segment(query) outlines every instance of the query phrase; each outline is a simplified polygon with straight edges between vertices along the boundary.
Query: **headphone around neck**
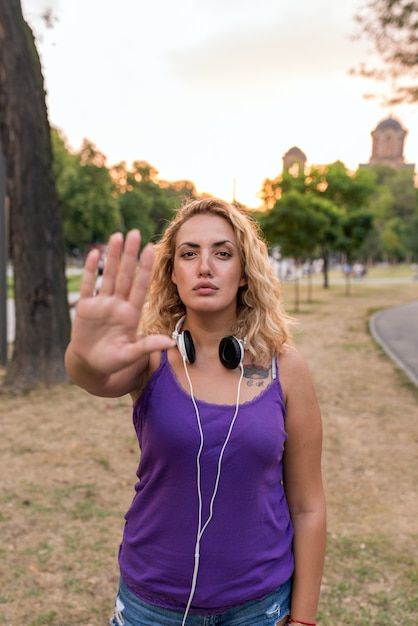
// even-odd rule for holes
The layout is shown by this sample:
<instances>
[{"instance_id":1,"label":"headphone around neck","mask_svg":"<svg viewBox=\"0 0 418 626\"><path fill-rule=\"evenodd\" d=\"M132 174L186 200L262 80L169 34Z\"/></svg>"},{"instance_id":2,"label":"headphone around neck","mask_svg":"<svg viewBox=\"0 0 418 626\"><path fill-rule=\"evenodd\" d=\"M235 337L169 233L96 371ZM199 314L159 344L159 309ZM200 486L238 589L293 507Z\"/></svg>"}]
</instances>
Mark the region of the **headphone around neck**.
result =
<instances>
[{"instance_id":1,"label":"headphone around neck","mask_svg":"<svg viewBox=\"0 0 418 626\"><path fill-rule=\"evenodd\" d=\"M230 335L223 338L219 345L219 357L222 364L228 369L234 370L243 362L246 341L237 339L235 336ZM179 319L173 332L172 337L178 348L183 359L192 364L195 360L196 356L195 349L191 333L187 330L180 332L185 316Z\"/></svg>"}]
</instances>

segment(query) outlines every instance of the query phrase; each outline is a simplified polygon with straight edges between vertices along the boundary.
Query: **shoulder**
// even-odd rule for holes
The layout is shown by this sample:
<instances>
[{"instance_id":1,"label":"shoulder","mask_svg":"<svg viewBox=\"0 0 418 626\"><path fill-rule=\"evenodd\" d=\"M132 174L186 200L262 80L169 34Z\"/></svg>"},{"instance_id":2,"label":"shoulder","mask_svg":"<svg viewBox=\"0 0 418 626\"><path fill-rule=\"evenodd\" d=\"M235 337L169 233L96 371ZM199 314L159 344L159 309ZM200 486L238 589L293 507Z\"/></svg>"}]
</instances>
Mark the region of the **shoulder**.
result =
<instances>
[{"instance_id":1,"label":"shoulder","mask_svg":"<svg viewBox=\"0 0 418 626\"><path fill-rule=\"evenodd\" d=\"M301 396L311 395L314 391L310 372L306 361L304 357L297 347L286 344L280 353L279 358L279 372L280 380L286 403L296 395Z\"/></svg>"},{"instance_id":2,"label":"shoulder","mask_svg":"<svg viewBox=\"0 0 418 626\"><path fill-rule=\"evenodd\" d=\"M308 373L308 367L304 357L296 346L285 344L282 349L279 355L279 369L281 378L288 377L299 374L303 372Z\"/></svg>"}]
</instances>

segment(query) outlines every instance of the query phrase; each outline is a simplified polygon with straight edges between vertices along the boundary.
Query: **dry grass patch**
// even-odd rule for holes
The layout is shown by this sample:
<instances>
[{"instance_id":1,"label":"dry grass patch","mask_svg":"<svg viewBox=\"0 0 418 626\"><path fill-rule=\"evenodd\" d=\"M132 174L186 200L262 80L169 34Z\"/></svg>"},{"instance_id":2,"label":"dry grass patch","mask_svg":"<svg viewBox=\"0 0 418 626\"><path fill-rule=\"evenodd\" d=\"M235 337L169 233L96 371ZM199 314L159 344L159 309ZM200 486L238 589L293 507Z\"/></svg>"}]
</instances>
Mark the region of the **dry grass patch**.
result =
<instances>
[{"instance_id":1,"label":"dry grass patch","mask_svg":"<svg viewBox=\"0 0 418 626\"><path fill-rule=\"evenodd\" d=\"M375 344L367 329L371 312L418 298L416 283L400 285L353 284L350 297L345 297L343 285L326 291L315 285L312 304L301 301L296 339L310 366L324 417L324 479L328 502L329 542L320 611L322 626L381 626L393 623L416 626L418 613L418 499L416 482L418 474L418 391ZM123 526L123 515L130 503L139 455L130 416L130 399L111 400L94 398L72 385L35 390L23 396L0 392L1 437L0 442L0 579L0 598L2 621L6 626L105 626L111 612L118 579L117 554ZM285 286L285 295L291 307L293 294L291 286Z\"/></svg>"}]
</instances>

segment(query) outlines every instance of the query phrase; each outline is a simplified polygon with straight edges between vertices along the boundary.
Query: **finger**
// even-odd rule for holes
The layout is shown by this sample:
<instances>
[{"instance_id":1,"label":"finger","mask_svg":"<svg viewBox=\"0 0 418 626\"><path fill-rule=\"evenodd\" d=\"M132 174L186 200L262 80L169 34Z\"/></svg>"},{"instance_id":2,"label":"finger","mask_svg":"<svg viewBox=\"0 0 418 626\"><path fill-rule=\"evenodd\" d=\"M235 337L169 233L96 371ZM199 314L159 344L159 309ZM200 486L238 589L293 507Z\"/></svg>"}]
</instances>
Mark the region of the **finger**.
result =
<instances>
[{"instance_id":1,"label":"finger","mask_svg":"<svg viewBox=\"0 0 418 626\"><path fill-rule=\"evenodd\" d=\"M136 308L141 309L144 303L148 290L151 278L154 259L154 252L152 244L148 244L144 249L141 255L138 271L131 289L130 300L131 302Z\"/></svg>"},{"instance_id":2,"label":"finger","mask_svg":"<svg viewBox=\"0 0 418 626\"><path fill-rule=\"evenodd\" d=\"M145 354L150 354L151 352L167 350L175 346L175 342L171 337L164 335L149 335L147 336L139 337L137 341L124 347L124 354L126 362L133 363Z\"/></svg>"},{"instance_id":3,"label":"finger","mask_svg":"<svg viewBox=\"0 0 418 626\"><path fill-rule=\"evenodd\" d=\"M115 285L115 294L124 299L129 297L129 296L134 279L137 265L141 238L139 230L136 229L129 231L126 237L123 252Z\"/></svg>"},{"instance_id":4,"label":"finger","mask_svg":"<svg viewBox=\"0 0 418 626\"><path fill-rule=\"evenodd\" d=\"M116 279L119 267L122 247L123 243L123 237L122 233L115 233L110 236L108 243L106 261L103 274L103 280L100 289L100 293L104 295L112 295L114 292Z\"/></svg>"},{"instance_id":5,"label":"finger","mask_svg":"<svg viewBox=\"0 0 418 626\"><path fill-rule=\"evenodd\" d=\"M80 298L91 297L94 293L94 288L96 276L97 269L100 256L100 251L96 249L92 249L88 254L86 259L80 284Z\"/></svg>"}]
</instances>

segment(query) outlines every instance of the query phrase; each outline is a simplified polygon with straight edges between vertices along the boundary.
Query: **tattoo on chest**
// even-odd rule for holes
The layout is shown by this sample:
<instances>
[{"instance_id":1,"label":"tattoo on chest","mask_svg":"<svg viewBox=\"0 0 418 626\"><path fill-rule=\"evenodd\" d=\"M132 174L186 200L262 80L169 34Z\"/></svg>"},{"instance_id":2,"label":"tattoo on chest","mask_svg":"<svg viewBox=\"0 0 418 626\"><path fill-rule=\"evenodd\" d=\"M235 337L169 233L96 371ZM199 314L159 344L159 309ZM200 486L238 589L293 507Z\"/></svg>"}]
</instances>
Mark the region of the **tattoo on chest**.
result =
<instances>
[{"instance_id":1,"label":"tattoo on chest","mask_svg":"<svg viewBox=\"0 0 418 626\"><path fill-rule=\"evenodd\" d=\"M244 364L244 378L248 379L247 382L247 386L251 386L255 385L259 387L264 387L265 381L269 379L269 375L271 367L264 367L260 365L255 364L254 361L250 364Z\"/></svg>"}]
</instances>

